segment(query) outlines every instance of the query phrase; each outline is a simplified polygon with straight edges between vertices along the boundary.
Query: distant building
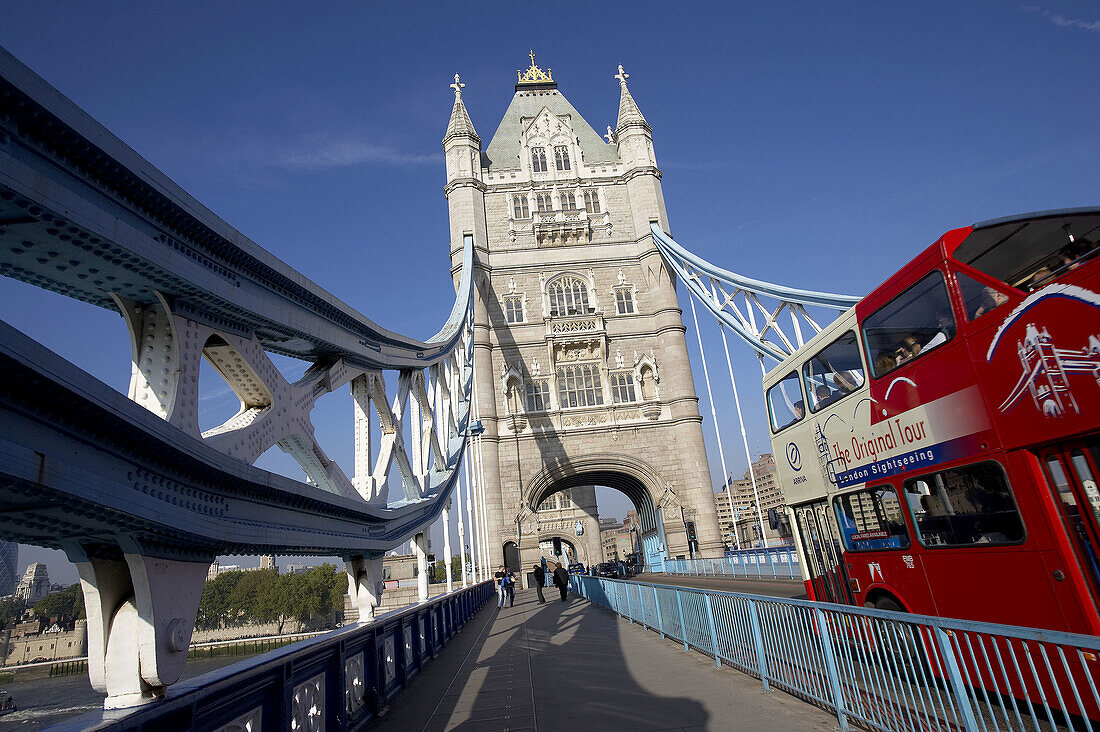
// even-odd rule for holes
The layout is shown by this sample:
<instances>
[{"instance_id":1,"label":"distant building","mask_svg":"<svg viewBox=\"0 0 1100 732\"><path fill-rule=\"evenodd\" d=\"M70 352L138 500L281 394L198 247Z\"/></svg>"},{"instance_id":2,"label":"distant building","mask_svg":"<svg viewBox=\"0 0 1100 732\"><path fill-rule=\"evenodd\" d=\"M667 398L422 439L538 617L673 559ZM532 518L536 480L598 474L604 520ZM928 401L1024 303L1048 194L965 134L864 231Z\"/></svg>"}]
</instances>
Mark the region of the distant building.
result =
<instances>
[{"instance_id":1,"label":"distant building","mask_svg":"<svg viewBox=\"0 0 1100 732\"><path fill-rule=\"evenodd\" d=\"M779 509L784 505L785 499L778 481L773 456L764 452L751 466L741 479L730 478L722 490L714 494L717 517L727 547L733 548L740 544L741 548L763 547L766 536L768 545L790 543L791 535L786 516L780 512L780 524L776 529L771 528L768 516L769 509ZM731 500L737 515L736 526L730 507ZM760 531L761 517L764 533Z\"/></svg>"},{"instance_id":2,"label":"distant building","mask_svg":"<svg viewBox=\"0 0 1100 732\"><path fill-rule=\"evenodd\" d=\"M0 542L0 596L9 596L14 594L18 578L16 573L18 564L18 544L13 542Z\"/></svg>"},{"instance_id":3,"label":"distant building","mask_svg":"<svg viewBox=\"0 0 1100 732\"><path fill-rule=\"evenodd\" d=\"M276 555L265 555L260 557L259 569L273 569L278 571L278 567L276 563Z\"/></svg>"},{"instance_id":4,"label":"distant building","mask_svg":"<svg viewBox=\"0 0 1100 732\"><path fill-rule=\"evenodd\" d=\"M42 563L32 563L28 567L15 589L15 595L23 600L29 605L33 605L50 593L50 583L46 566Z\"/></svg>"},{"instance_id":5,"label":"distant building","mask_svg":"<svg viewBox=\"0 0 1100 732\"><path fill-rule=\"evenodd\" d=\"M601 542L603 550L602 561L608 562L619 561L627 561L631 554L638 554L641 550L638 540L640 528L636 511L630 510L622 523L615 520L608 522L601 520Z\"/></svg>"}]
</instances>

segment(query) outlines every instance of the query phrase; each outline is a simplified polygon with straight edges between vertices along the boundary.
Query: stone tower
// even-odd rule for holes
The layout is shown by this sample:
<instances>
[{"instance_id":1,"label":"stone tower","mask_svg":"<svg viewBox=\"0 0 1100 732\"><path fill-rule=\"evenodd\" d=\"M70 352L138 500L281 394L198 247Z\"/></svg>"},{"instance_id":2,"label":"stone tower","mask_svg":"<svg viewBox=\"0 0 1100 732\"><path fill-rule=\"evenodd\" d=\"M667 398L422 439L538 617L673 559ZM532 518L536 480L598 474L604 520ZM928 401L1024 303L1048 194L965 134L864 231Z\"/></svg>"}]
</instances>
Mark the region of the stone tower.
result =
<instances>
[{"instance_id":1,"label":"stone tower","mask_svg":"<svg viewBox=\"0 0 1100 732\"><path fill-rule=\"evenodd\" d=\"M624 492L638 509L647 564L658 566L664 556L719 556L723 550L675 284L648 231L652 220L669 230L650 128L627 88L628 75L619 67L620 96L616 128L601 138L559 91L550 71L538 68L532 55L530 68L518 73L514 96L489 145L484 149L466 110L458 75L453 85L455 101L444 139L453 272L458 273L464 236L472 236L475 250L475 373L477 409L484 428L482 451L492 563L520 561L525 569L539 560L539 545L559 536L596 562L602 553L593 486L607 486ZM569 515L549 497L570 488ZM688 524L693 524L698 542L689 549Z\"/></svg>"}]
</instances>

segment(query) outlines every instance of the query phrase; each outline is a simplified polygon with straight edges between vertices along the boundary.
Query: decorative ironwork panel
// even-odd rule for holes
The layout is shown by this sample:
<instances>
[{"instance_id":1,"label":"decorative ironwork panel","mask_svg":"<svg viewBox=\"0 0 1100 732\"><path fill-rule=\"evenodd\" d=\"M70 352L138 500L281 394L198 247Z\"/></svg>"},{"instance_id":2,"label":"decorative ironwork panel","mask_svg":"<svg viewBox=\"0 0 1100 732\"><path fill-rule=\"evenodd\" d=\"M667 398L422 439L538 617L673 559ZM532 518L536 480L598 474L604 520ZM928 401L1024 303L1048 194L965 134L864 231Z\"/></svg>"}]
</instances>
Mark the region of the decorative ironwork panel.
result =
<instances>
[{"instance_id":1,"label":"decorative ironwork panel","mask_svg":"<svg viewBox=\"0 0 1100 732\"><path fill-rule=\"evenodd\" d=\"M349 717L359 711L365 705L365 662L363 652L346 658L344 679L345 687L345 710Z\"/></svg>"},{"instance_id":2,"label":"decorative ironwork panel","mask_svg":"<svg viewBox=\"0 0 1100 732\"><path fill-rule=\"evenodd\" d=\"M215 732L258 732L263 729L262 724L262 707L258 706L229 723L215 730Z\"/></svg>"},{"instance_id":3,"label":"decorative ironwork panel","mask_svg":"<svg viewBox=\"0 0 1100 732\"><path fill-rule=\"evenodd\" d=\"M294 687L292 703L291 731L296 732L323 732L325 728L326 711L325 706L325 673L322 673Z\"/></svg>"}]
</instances>

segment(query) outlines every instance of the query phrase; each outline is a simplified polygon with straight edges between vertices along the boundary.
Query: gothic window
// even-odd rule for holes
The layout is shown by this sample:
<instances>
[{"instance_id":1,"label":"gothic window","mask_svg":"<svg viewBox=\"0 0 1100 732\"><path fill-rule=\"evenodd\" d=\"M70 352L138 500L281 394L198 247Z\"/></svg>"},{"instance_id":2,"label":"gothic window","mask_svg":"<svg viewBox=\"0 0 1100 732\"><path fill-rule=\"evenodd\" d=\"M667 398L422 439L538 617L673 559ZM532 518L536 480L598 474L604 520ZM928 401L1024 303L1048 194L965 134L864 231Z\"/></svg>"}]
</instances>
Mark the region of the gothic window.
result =
<instances>
[{"instance_id":1,"label":"gothic window","mask_svg":"<svg viewBox=\"0 0 1100 732\"><path fill-rule=\"evenodd\" d=\"M552 201L550 193L540 193L536 195L536 206L539 213L546 213L552 211Z\"/></svg>"},{"instance_id":2,"label":"gothic window","mask_svg":"<svg viewBox=\"0 0 1100 732\"><path fill-rule=\"evenodd\" d=\"M561 199L561 208L564 210L576 210L577 206L576 203L575 194L571 192L566 192L561 194L560 201Z\"/></svg>"},{"instance_id":3,"label":"gothic window","mask_svg":"<svg viewBox=\"0 0 1100 732\"><path fill-rule=\"evenodd\" d=\"M570 171L570 162L568 150L567 146L555 146L554 148L556 167L557 171Z\"/></svg>"},{"instance_id":4,"label":"gothic window","mask_svg":"<svg viewBox=\"0 0 1100 732\"><path fill-rule=\"evenodd\" d=\"M526 219L530 217L530 213L527 199L525 195L518 195L513 197L514 217L516 219Z\"/></svg>"},{"instance_id":5,"label":"gothic window","mask_svg":"<svg viewBox=\"0 0 1100 732\"><path fill-rule=\"evenodd\" d=\"M555 317L567 315L586 314L594 311L589 305L588 288L585 282L576 277L563 277L550 284L548 291L551 317Z\"/></svg>"},{"instance_id":6,"label":"gothic window","mask_svg":"<svg viewBox=\"0 0 1100 732\"><path fill-rule=\"evenodd\" d=\"M533 172L547 172L547 161L545 148L541 147L532 148L532 168Z\"/></svg>"},{"instance_id":7,"label":"gothic window","mask_svg":"<svg viewBox=\"0 0 1100 732\"><path fill-rule=\"evenodd\" d=\"M616 307L617 313L621 315L635 313L633 297L633 293L631 289L626 287L615 288Z\"/></svg>"},{"instance_id":8,"label":"gothic window","mask_svg":"<svg viewBox=\"0 0 1100 732\"><path fill-rule=\"evenodd\" d=\"M597 214L601 212L601 208L597 191L593 189L588 189L583 192L586 213Z\"/></svg>"},{"instance_id":9,"label":"gothic window","mask_svg":"<svg viewBox=\"0 0 1100 732\"><path fill-rule=\"evenodd\" d=\"M548 411L550 407L549 394L549 382L546 380L530 380L526 382L526 412L541 412Z\"/></svg>"},{"instance_id":10,"label":"gothic window","mask_svg":"<svg viewBox=\"0 0 1100 732\"><path fill-rule=\"evenodd\" d=\"M636 395L633 376L630 372L611 373L611 381L613 400L616 403L631 403L636 401Z\"/></svg>"},{"instance_id":11,"label":"gothic window","mask_svg":"<svg viewBox=\"0 0 1100 732\"><path fill-rule=\"evenodd\" d=\"M546 498L539 506L539 510L555 510L558 506L558 502L557 493Z\"/></svg>"},{"instance_id":12,"label":"gothic window","mask_svg":"<svg viewBox=\"0 0 1100 732\"><path fill-rule=\"evenodd\" d=\"M603 404L602 384L597 364L585 363L559 366L556 370L559 396L559 403L562 408L575 407L598 406Z\"/></svg>"},{"instance_id":13,"label":"gothic window","mask_svg":"<svg viewBox=\"0 0 1100 732\"><path fill-rule=\"evenodd\" d=\"M504 309L507 323L520 323L524 322L523 307L523 299L520 294L515 296L506 296L504 299Z\"/></svg>"}]
</instances>

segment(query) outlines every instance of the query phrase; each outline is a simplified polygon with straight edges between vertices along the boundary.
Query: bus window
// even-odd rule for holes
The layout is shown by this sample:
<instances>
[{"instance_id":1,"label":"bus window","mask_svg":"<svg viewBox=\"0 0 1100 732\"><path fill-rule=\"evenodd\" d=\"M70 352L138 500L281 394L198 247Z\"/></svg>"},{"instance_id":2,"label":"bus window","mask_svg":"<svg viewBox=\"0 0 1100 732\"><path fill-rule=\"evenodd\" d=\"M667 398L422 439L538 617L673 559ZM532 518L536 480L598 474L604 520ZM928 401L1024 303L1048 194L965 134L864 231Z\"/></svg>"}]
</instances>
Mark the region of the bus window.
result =
<instances>
[{"instance_id":1,"label":"bus window","mask_svg":"<svg viewBox=\"0 0 1100 732\"><path fill-rule=\"evenodd\" d=\"M987 462L947 470L905 481L905 492L911 497L908 502L915 521L920 542L926 547L957 546L980 546L1014 544L1022 542L1024 538L1024 527L1002 468L996 462Z\"/></svg>"},{"instance_id":2,"label":"bus window","mask_svg":"<svg viewBox=\"0 0 1100 732\"><path fill-rule=\"evenodd\" d=\"M960 272L956 272L956 276L965 305L966 314L969 321L973 321L1008 301L1008 296L993 287L987 286Z\"/></svg>"},{"instance_id":3,"label":"bus window","mask_svg":"<svg viewBox=\"0 0 1100 732\"><path fill-rule=\"evenodd\" d=\"M890 549L907 549L911 543L902 514L900 502L892 486L878 486L838 496L833 501L845 548L852 551L864 551Z\"/></svg>"},{"instance_id":4,"label":"bus window","mask_svg":"<svg viewBox=\"0 0 1100 732\"><path fill-rule=\"evenodd\" d=\"M816 412L820 409L828 406L861 387L865 382L864 372L854 331L849 331L818 352L814 357L803 366L803 376L812 411Z\"/></svg>"},{"instance_id":5,"label":"bus window","mask_svg":"<svg viewBox=\"0 0 1100 732\"><path fill-rule=\"evenodd\" d=\"M863 332L872 365L872 373L877 378L952 339L956 331L954 318L942 273L937 270L931 273L868 317L863 324Z\"/></svg>"},{"instance_id":6,"label":"bus window","mask_svg":"<svg viewBox=\"0 0 1100 732\"><path fill-rule=\"evenodd\" d=\"M803 418L805 411L805 405L799 384L798 372L792 372L768 390L767 398L773 431L779 431Z\"/></svg>"},{"instance_id":7,"label":"bus window","mask_svg":"<svg viewBox=\"0 0 1100 732\"><path fill-rule=\"evenodd\" d=\"M1062 216L1045 217L1028 221L1013 221L974 230L952 253L954 258L1008 285L1031 291L1046 284L1062 273L1076 268L1096 255L1098 251L1097 242L1100 235L1100 216L1071 214Z\"/></svg>"}]
</instances>

